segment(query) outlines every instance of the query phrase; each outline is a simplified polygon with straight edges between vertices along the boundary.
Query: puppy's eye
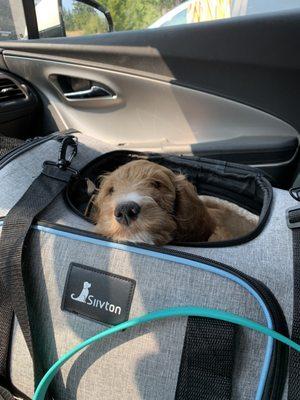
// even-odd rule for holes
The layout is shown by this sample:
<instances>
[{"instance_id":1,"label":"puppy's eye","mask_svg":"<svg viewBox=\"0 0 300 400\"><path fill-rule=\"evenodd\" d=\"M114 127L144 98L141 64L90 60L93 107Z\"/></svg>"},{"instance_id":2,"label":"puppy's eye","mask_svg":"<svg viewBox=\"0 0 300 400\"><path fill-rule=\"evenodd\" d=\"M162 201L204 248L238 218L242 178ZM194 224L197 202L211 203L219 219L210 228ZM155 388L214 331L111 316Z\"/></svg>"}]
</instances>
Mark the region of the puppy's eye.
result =
<instances>
[{"instance_id":1,"label":"puppy's eye","mask_svg":"<svg viewBox=\"0 0 300 400\"><path fill-rule=\"evenodd\" d=\"M157 189L159 189L161 186L161 182L157 181L153 181L152 184L153 187Z\"/></svg>"},{"instance_id":2,"label":"puppy's eye","mask_svg":"<svg viewBox=\"0 0 300 400\"><path fill-rule=\"evenodd\" d=\"M115 188L111 187L109 188L107 193L109 194L107 195L112 195L113 191L114 193L114 189Z\"/></svg>"}]
</instances>

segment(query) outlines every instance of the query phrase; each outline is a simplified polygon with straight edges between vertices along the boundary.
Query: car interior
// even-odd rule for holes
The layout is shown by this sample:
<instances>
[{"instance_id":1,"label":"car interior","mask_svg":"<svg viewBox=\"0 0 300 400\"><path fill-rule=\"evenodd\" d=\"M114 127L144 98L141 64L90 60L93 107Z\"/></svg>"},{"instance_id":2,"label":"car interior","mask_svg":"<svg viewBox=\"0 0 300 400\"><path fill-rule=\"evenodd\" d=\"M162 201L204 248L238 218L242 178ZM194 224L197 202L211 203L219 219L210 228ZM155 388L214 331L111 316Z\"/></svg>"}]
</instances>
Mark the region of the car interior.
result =
<instances>
[{"instance_id":1,"label":"car interior","mask_svg":"<svg viewBox=\"0 0 300 400\"><path fill-rule=\"evenodd\" d=\"M87 164L81 167L77 182L70 173L68 188L64 190L69 180L57 178L61 188L46 206L37 210L28 223L28 229L23 235L24 242L31 225L42 209L54 218L43 219L34 226L36 230L50 236L54 243L50 250L59 255L78 253L78 258L93 255L89 246L95 245L95 260L105 259L111 248L116 252L126 249L128 256L120 256L121 267L128 262L129 267L124 273L128 277L130 267L144 263L137 257L141 255L158 270L157 291L166 292L166 298L177 291L184 297L183 304L196 278L200 280L201 264L219 255L211 270L218 278L229 275L224 291L233 303L233 311L245 299L245 313L247 317L250 294L255 293L253 303L257 308L256 299L273 307L270 314L276 323L270 327L288 337L288 330L283 314L276 299L270 295L268 286L264 287L259 279L267 277L275 287L280 281L287 291L288 301L291 301L292 283L286 279L293 278L285 272L285 265L292 264L292 253L284 254L287 235L283 235L283 241L278 240L278 248L271 248L283 230L281 223L287 228L286 220L277 216L283 211L280 201L292 200L287 190L295 187L299 201L300 183L300 160L299 149L300 115L299 105L300 91L300 29L300 8L228 18L198 23L152 27L136 30L112 31L113 21L108 13L109 32L96 34L52 37L40 33L34 5L40 2L22 0L28 39L19 40L3 39L4 31L0 31L0 170L9 160L10 154L22 145L29 146L37 139L41 140L59 131L63 134L74 133L84 136L83 146L97 154L93 160L87 158ZM92 231L91 222L96 223L87 212L97 189L96 182L103 172L111 172L130 161L142 160L144 157L188 178L197 190L195 196L206 195L229 201L251 213L251 227L245 232L238 232L235 237L212 244L200 241L178 241L161 250L151 242L142 247L139 241L136 247L122 239L108 237L106 247L101 243L101 232ZM263 365L265 384L272 396L265 390L263 399L279 399L283 390L288 361L288 350L277 344L272 354L272 343L266 342L270 367L266 368L255 342L249 342L249 354ZM246 246L242 250L240 245L258 237L271 211L272 187L278 188L276 212L257 250L259 255L257 265L273 263L272 257L278 261L278 269L258 268L257 279L247 277L248 258L256 256L256 248L250 252ZM12 384L31 397L32 388L27 386L27 366L23 351L23 342L17 342L21 332L17 325L14 332L14 346L20 350L11 362ZM28 160L34 153L36 162L59 170L61 160L65 163L61 173L75 172L76 178L78 170L70 168L71 159L77 151L77 139L71 136L62 138L61 143L67 143L64 154L57 163L45 160L45 154L27 152ZM187 275L185 292L166 279L174 279L177 285L181 284L174 273L174 265L168 271L164 263L181 255L186 262L171 261L179 268L189 264L193 266L192 275ZM85 307L89 287L82 288L78 278L78 286L69 288L68 301L75 300L76 307ZM47 283L62 281L59 273L32 252L32 264L40 262L44 269L36 270L54 274L49 277L45 274ZM41 291L42 295L30 297L33 302L45 299L47 311L52 306L64 311L62 306L51 299L58 297L54 289L53 294ZM66 325L54 322L52 326L63 332L61 336L62 348L74 332L66 314ZM169 216L175 217L178 206L179 190L174 186L174 199ZM18 165L14 172L21 182L33 178L33 168L24 179ZM156 289L151 287L153 281L149 279L144 291L152 300ZM220 306L224 301L225 296L213 286L207 285L207 290L216 291ZM52 323L51 318L43 317L44 331L51 336L52 332L47 326ZM194 292L198 296L205 294L205 286L209 280L203 279L202 290L195 286ZM63 203L69 206L63 219L56 211ZM241 293L226 291L232 284L235 288L241 280ZM58 258L53 262L60 273L64 262ZM81 2L100 7L96 0L77 0ZM169 346L170 337L178 339L177 330L166 335ZM256 377L256 364L249 363L249 369ZM160 374L151 358L148 362L154 365L152 375ZM83 375L87 372L71 367L75 377L78 372ZM96 269L85 266L90 263L84 259L83 271ZM245 260L246 267L239 276L239 266ZM67 146L73 150L73 156L67 159ZM264 381L260 377L258 391L264 389ZM67 383L78 398L72 380ZM21 365L25 372L20 375L16 364ZM132 268L135 273L145 273L144 269ZM50 253L45 253L45 261L52 260ZM69 210L74 220L68 226ZM250 281L250 291L245 295L244 290ZM80 289L85 290L85 297L80 299ZM25 375L24 388L18 381ZM94 183L94 189L88 190L89 182ZM184 246L186 253L180 253L179 246ZM237 390L245 390L243 385L236 385ZM167 353L156 351L163 359ZM62 155L63 145L56 143ZM82 281L91 286L87 276ZM232 226L242 224L233 219ZM132 300L135 281L130 290ZM112 194L115 189L111 186L107 192ZM43 171L36 180L42 175L53 178ZM198 250L204 258L199 262ZM9 266L11 251L6 258ZM294 228L300 226L296 218ZM152 307L145 302L145 310ZM1 223L6 228L6 217ZM46 210L49 204L53 206L52 210ZM8 275L14 275L7 266ZM105 269L103 276L111 275ZM290 302L286 308L291 314ZM154 249L159 256L153 258ZM197 397L181 397L179 393L177 399ZM277 381L274 391L271 384ZM22 245L19 264L21 268ZM199 178L204 169L205 177ZM101 152L107 148L113 152ZM161 263L163 274L159 275ZM181 362L178 357L178 371ZM225 165L227 182L224 176ZM78 216L81 222L77 227ZM186 337L183 329L182 338ZM243 214L239 221L245 219ZM165 285L160 288L161 281ZM127 303L126 309L131 310ZM133 275L139 285L139 280Z\"/></svg>"},{"instance_id":2,"label":"car interior","mask_svg":"<svg viewBox=\"0 0 300 400\"><path fill-rule=\"evenodd\" d=\"M252 165L266 173L274 186L286 189L294 184L299 170L298 141L300 118L298 107L300 82L299 69L299 33L300 11L292 10L187 25L74 37L0 41L0 127L3 155L7 150L7 138L15 138L10 142L13 147L22 141L70 128L113 145L117 149L129 149L198 156Z\"/></svg>"}]
</instances>

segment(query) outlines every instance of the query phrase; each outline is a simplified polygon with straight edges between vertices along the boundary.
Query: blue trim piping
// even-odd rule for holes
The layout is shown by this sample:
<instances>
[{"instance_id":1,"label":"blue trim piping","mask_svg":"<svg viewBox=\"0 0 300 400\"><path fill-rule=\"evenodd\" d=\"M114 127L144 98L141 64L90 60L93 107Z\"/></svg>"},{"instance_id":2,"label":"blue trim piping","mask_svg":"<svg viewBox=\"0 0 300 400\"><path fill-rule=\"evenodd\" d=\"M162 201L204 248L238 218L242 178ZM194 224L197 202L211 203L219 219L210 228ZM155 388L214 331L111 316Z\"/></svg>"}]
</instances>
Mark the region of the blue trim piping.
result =
<instances>
[{"instance_id":1,"label":"blue trim piping","mask_svg":"<svg viewBox=\"0 0 300 400\"><path fill-rule=\"evenodd\" d=\"M268 328L274 329L271 316L263 300L253 288L240 278L234 275L210 265L168 254L160 253L151 250L130 246L124 244L116 243L68 232L62 231L58 229L46 227L41 225L34 225L33 228L38 231L51 234L69 239L119 250L160 259L165 261L169 261L196 268L224 277L238 284L248 291L257 301L261 308L265 316ZM256 394L255 400L261 400L262 398L270 366L272 355L274 341L270 336L267 341L266 351ZM1 220L0 227L3 223Z\"/></svg>"}]
</instances>

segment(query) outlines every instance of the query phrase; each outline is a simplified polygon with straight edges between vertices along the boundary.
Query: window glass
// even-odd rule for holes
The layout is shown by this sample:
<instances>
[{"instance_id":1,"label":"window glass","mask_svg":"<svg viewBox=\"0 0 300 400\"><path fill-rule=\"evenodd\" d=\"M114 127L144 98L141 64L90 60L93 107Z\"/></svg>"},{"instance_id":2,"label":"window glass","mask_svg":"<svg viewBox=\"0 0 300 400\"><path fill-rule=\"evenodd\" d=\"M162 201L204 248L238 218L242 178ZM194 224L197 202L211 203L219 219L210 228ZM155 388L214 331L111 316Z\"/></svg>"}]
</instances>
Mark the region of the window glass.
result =
<instances>
[{"instance_id":1,"label":"window glass","mask_svg":"<svg viewBox=\"0 0 300 400\"><path fill-rule=\"evenodd\" d=\"M23 39L27 37L27 33L24 15L22 4L20 0L0 0L0 40Z\"/></svg>"},{"instance_id":2,"label":"window glass","mask_svg":"<svg viewBox=\"0 0 300 400\"><path fill-rule=\"evenodd\" d=\"M40 37L59 37L66 36L61 21L60 9L60 5L58 0L35 0L35 8L38 26L39 33Z\"/></svg>"},{"instance_id":3,"label":"window glass","mask_svg":"<svg viewBox=\"0 0 300 400\"><path fill-rule=\"evenodd\" d=\"M94 3L99 5L98 10L88 4L93 3L86 0L35 0L35 6L40 37L79 36L100 33L109 31L109 24L102 10L108 10L112 17L115 31L133 30L155 28L193 23L200 23L206 21L264 13L296 9L300 10L300 0L189 0L185 1L179 0L98 0ZM11 39L20 39L27 38L27 33L21 0L0 0L0 40Z\"/></svg>"},{"instance_id":4,"label":"window glass","mask_svg":"<svg viewBox=\"0 0 300 400\"><path fill-rule=\"evenodd\" d=\"M165 22L161 21L161 25L159 26L170 26L183 24L187 23L187 10L182 10L184 11L180 11L173 16Z\"/></svg>"},{"instance_id":5,"label":"window glass","mask_svg":"<svg viewBox=\"0 0 300 400\"><path fill-rule=\"evenodd\" d=\"M35 6L40 37L51 37L74 36L81 36L100 33L104 33L108 31L108 25L104 13L88 4L84 3L84 1L68 0L35 0Z\"/></svg>"},{"instance_id":6,"label":"window glass","mask_svg":"<svg viewBox=\"0 0 300 400\"><path fill-rule=\"evenodd\" d=\"M166 26L172 26L181 24L196 23L220 19L243 16L259 13L264 13L300 8L300 0L190 0L186 1L174 0L103 0L102 3L111 12L116 31L140 29L155 28Z\"/></svg>"},{"instance_id":7,"label":"window glass","mask_svg":"<svg viewBox=\"0 0 300 400\"><path fill-rule=\"evenodd\" d=\"M89 6L89 5L78 2L71 2L68 0L64 0L62 10L62 18L63 18L66 36L71 36L86 35L107 32L108 28L105 16L102 12Z\"/></svg>"}]
</instances>

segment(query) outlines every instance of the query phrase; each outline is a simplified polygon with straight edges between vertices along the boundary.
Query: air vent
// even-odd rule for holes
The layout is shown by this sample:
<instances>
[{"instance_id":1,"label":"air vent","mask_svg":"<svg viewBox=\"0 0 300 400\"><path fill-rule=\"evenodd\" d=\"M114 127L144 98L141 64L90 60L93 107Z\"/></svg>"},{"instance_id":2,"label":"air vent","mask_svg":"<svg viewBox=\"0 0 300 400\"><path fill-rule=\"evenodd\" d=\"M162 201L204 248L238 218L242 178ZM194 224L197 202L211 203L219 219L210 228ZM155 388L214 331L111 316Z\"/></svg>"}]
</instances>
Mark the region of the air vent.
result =
<instances>
[{"instance_id":1,"label":"air vent","mask_svg":"<svg viewBox=\"0 0 300 400\"><path fill-rule=\"evenodd\" d=\"M25 94L17 84L13 81L9 79L5 78L1 79L0 80L0 103L8 102L23 99L27 98Z\"/></svg>"}]
</instances>

